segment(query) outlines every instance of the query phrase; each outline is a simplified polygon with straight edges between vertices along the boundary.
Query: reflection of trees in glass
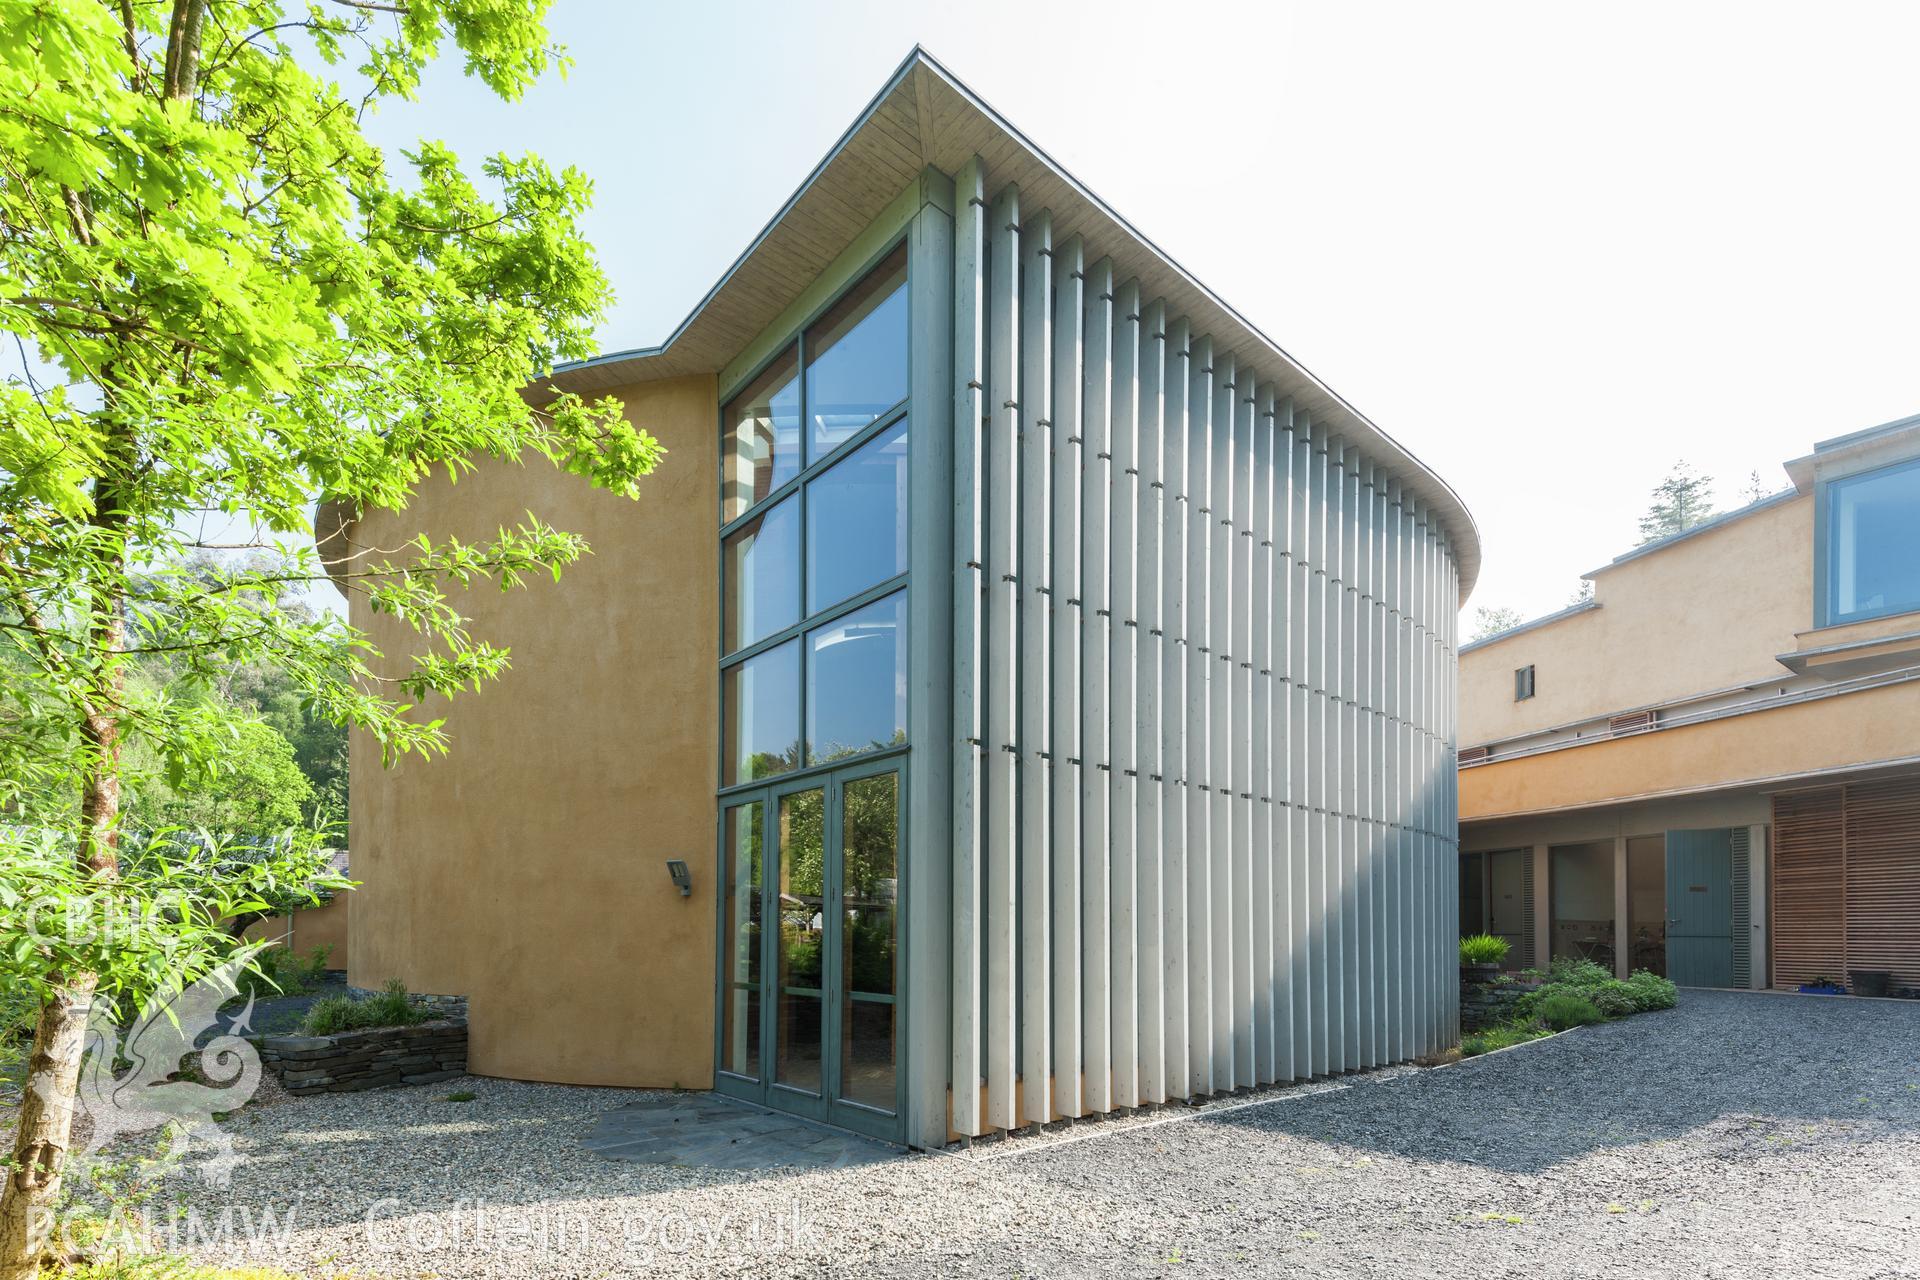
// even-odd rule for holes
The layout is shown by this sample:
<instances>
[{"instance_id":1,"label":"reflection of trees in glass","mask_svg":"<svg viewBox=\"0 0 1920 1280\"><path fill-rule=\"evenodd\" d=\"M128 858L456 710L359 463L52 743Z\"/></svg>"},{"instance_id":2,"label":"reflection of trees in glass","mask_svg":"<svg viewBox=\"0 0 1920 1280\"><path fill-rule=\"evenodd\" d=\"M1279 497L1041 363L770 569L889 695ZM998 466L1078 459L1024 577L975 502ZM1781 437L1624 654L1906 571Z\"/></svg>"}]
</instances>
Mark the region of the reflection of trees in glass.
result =
<instances>
[{"instance_id":1,"label":"reflection of trees in glass","mask_svg":"<svg viewBox=\"0 0 1920 1280\"><path fill-rule=\"evenodd\" d=\"M904 729L895 729L890 739L883 741L876 739L862 745L845 745L831 742L815 744L811 754L811 763L816 765L834 762L854 756L903 746L907 743Z\"/></svg>"},{"instance_id":2,"label":"reflection of trees in glass","mask_svg":"<svg viewBox=\"0 0 1920 1280\"><path fill-rule=\"evenodd\" d=\"M898 774L888 773L847 782L843 788L844 809L843 818L844 881L846 897L863 900L892 899L892 886L880 882L893 880L897 874Z\"/></svg>"},{"instance_id":3,"label":"reflection of trees in glass","mask_svg":"<svg viewBox=\"0 0 1920 1280\"><path fill-rule=\"evenodd\" d=\"M781 939L783 962L782 986L819 989L823 986L822 951L822 935L813 929L814 912L809 908L790 914L783 913Z\"/></svg>"},{"instance_id":4,"label":"reflection of trees in glass","mask_svg":"<svg viewBox=\"0 0 1920 1280\"><path fill-rule=\"evenodd\" d=\"M758 801L730 810L732 846L728 852L729 913L734 922L735 933L732 942L733 981L757 982L761 916L762 852L764 848L764 805Z\"/></svg>"},{"instance_id":5,"label":"reflection of trees in glass","mask_svg":"<svg viewBox=\"0 0 1920 1280\"><path fill-rule=\"evenodd\" d=\"M846 936L843 941L843 954L847 959L846 984L851 991L892 993L896 942L895 915L898 867L898 773L888 773L848 782L843 789L843 866Z\"/></svg>"},{"instance_id":6,"label":"reflection of trees in glass","mask_svg":"<svg viewBox=\"0 0 1920 1280\"><path fill-rule=\"evenodd\" d=\"M849 956L849 979L852 989L871 992L891 992L896 942L893 918L897 878L898 774L892 773L848 782L843 788L843 893L849 906L844 953ZM820 987L824 890L824 792L812 788L781 798L782 873L780 915L783 985Z\"/></svg>"},{"instance_id":7,"label":"reflection of trees in glass","mask_svg":"<svg viewBox=\"0 0 1920 1280\"><path fill-rule=\"evenodd\" d=\"M779 904L782 952L781 981L784 986L820 987L822 983L821 940L821 910L824 887L824 792L816 788L781 797L781 899Z\"/></svg>"},{"instance_id":8,"label":"reflection of trees in glass","mask_svg":"<svg viewBox=\"0 0 1920 1280\"><path fill-rule=\"evenodd\" d=\"M777 776L798 769L802 752L801 745L797 740L781 752L756 752L749 757L741 781L750 781Z\"/></svg>"}]
</instances>

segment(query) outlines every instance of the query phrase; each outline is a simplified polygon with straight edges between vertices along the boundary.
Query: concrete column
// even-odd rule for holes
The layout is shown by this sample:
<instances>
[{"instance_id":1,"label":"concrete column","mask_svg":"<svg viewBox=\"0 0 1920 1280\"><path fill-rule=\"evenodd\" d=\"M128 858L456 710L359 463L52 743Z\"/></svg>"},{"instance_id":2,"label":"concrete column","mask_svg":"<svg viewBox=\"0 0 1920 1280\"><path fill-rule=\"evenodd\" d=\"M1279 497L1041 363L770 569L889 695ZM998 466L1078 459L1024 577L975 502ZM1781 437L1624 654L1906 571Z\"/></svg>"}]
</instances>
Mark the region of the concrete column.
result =
<instances>
[{"instance_id":1,"label":"concrete column","mask_svg":"<svg viewBox=\"0 0 1920 1280\"><path fill-rule=\"evenodd\" d=\"M907 891L906 1028L902 1068L906 1081L906 1139L915 1146L934 1150L946 1143L949 1129L949 1078L957 1079L970 1095L978 1073L978 1041L968 1038L965 1071L952 1075L955 1024L950 963L953 924L954 806L954 596L940 585L954 580L953 522L945 519L914 520L908 537L912 580L927 587L909 592L909 739L916 745L906 778L907 840L902 870ZM911 326L916 345L911 362L915 429L909 435L911 503L913 511L943 512L952 508L954 488L954 193L952 180L930 168L923 176L924 200L909 229ZM972 955L975 912L969 903L967 954ZM963 1018L969 1037L975 1032L970 1008Z\"/></svg>"},{"instance_id":2,"label":"concrete column","mask_svg":"<svg viewBox=\"0 0 1920 1280\"><path fill-rule=\"evenodd\" d=\"M1535 955L1532 960L1533 966L1545 971L1550 965L1552 953L1551 924L1552 920L1550 870L1551 863L1549 847L1543 843L1531 847L1531 855L1533 862Z\"/></svg>"},{"instance_id":3,"label":"concrete column","mask_svg":"<svg viewBox=\"0 0 1920 1280\"><path fill-rule=\"evenodd\" d=\"M1626 836L1616 836L1614 844L1614 943L1616 976L1623 980L1629 976L1630 960L1630 940L1628 928L1629 897L1628 892L1628 842Z\"/></svg>"}]
</instances>

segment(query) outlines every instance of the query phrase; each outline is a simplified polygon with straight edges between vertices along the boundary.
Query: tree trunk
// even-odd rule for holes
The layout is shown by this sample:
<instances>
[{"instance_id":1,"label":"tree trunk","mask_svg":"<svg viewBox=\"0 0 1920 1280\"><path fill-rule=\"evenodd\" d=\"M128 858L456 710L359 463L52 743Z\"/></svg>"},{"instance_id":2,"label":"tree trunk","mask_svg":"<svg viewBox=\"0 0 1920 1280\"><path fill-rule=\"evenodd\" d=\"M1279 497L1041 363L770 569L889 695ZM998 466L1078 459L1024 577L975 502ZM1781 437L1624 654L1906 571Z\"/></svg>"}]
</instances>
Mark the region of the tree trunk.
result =
<instances>
[{"instance_id":1,"label":"tree trunk","mask_svg":"<svg viewBox=\"0 0 1920 1280\"><path fill-rule=\"evenodd\" d=\"M0 1196L0 1280L34 1280L53 1224L72 1127L75 1092L83 1056L86 1026L98 978L93 973L66 976L40 1010L17 1118L13 1167ZM92 753L82 803L82 827L77 855L99 881L109 882L117 876L120 745L120 727L113 715L89 714L82 732ZM96 607L91 639L106 658L101 684L93 705L116 705L123 681L116 656L125 636L117 601L104 611Z\"/></svg>"},{"instance_id":2,"label":"tree trunk","mask_svg":"<svg viewBox=\"0 0 1920 1280\"><path fill-rule=\"evenodd\" d=\"M98 980L96 973L73 973L57 980L53 997L42 1004L17 1114L13 1167L0 1194L0 1280L35 1280L52 1229L71 1132L75 1093L84 1051L86 1025ZM119 486L105 478L96 483L94 524L119 541L114 553L103 557L90 593L87 640L90 675L80 732L86 759L76 856L102 890L118 878L122 727L118 717L124 693L125 603L125 512ZM110 463L124 464L127 437L116 433Z\"/></svg>"},{"instance_id":3,"label":"tree trunk","mask_svg":"<svg viewBox=\"0 0 1920 1280\"><path fill-rule=\"evenodd\" d=\"M89 591L85 658L89 675L79 727L86 759L76 857L103 890L118 878L125 647L126 547L130 509L128 486L141 469L136 429L121 417L114 394L117 362L109 358L101 366L107 433L103 467L94 480L91 524L105 536L111 551L101 557ZM71 1133L76 1091L98 974L64 974L41 1007L17 1116L13 1164L0 1195L0 1280L35 1280L51 1234ZM164 95L171 101L191 103L197 93L201 38L207 0L174 0L165 59ZM67 191L76 236L85 245L96 243L85 198ZM130 51L136 83L141 76L137 44Z\"/></svg>"},{"instance_id":4,"label":"tree trunk","mask_svg":"<svg viewBox=\"0 0 1920 1280\"><path fill-rule=\"evenodd\" d=\"M26 1089L18 1109L18 1128L13 1149L14 1164L0 1198L0 1280L34 1280L53 1237L65 1155L72 1125L74 1102L95 978L88 975L62 986L54 998L42 1006L36 1025Z\"/></svg>"}]
</instances>

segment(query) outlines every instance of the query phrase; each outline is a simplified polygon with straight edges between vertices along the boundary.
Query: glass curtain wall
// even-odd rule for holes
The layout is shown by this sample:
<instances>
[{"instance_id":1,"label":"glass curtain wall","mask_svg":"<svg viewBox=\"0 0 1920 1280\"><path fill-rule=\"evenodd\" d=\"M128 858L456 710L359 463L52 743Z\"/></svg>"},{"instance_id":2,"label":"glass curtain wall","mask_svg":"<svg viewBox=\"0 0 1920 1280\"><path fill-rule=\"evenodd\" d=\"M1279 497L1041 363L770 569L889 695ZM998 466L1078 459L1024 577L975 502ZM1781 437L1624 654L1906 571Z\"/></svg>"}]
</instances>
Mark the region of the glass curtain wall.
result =
<instances>
[{"instance_id":1,"label":"glass curtain wall","mask_svg":"<svg viewBox=\"0 0 1920 1280\"><path fill-rule=\"evenodd\" d=\"M723 410L722 520L724 789L906 744L905 582L908 521L908 354L906 256L903 244L780 354Z\"/></svg>"},{"instance_id":2,"label":"glass curtain wall","mask_svg":"<svg viewBox=\"0 0 1920 1280\"><path fill-rule=\"evenodd\" d=\"M767 363L722 410L722 863L720 1068L723 1086L784 1109L892 1136L898 1087L899 863L906 736L909 376L906 249L902 244Z\"/></svg>"}]
</instances>

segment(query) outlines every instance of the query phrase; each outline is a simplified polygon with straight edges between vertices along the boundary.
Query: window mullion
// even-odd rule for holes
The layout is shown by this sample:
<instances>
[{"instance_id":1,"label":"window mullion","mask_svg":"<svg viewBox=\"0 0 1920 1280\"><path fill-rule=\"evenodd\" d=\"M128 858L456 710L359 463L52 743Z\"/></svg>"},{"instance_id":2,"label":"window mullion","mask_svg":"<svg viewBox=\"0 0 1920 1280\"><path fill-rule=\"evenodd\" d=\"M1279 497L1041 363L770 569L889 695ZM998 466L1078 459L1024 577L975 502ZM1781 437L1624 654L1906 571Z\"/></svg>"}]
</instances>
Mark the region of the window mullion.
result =
<instances>
[{"instance_id":1,"label":"window mullion","mask_svg":"<svg viewBox=\"0 0 1920 1280\"><path fill-rule=\"evenodd\" d=\"M798 626L799 648L797 704L799 711L797 768L805 769L810 763L811 749L809 731L808 679L810 664L806 632L810 619L808 588L808 569L811 551L808 515L808 493L813 460L809 457L811 437L806 335L803 329L796 340L796 349L799 355L799 421L802 464L798 494L797 577L800 622Z\"/></svg>"}]
</instances>

